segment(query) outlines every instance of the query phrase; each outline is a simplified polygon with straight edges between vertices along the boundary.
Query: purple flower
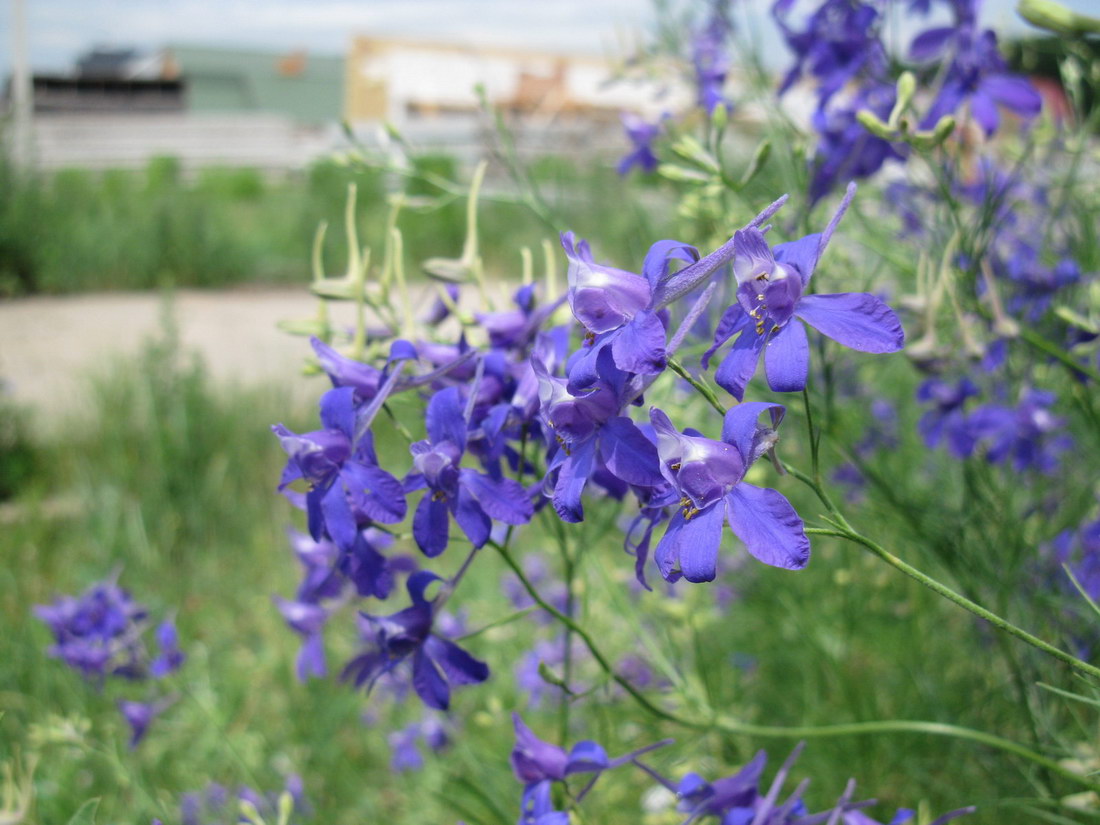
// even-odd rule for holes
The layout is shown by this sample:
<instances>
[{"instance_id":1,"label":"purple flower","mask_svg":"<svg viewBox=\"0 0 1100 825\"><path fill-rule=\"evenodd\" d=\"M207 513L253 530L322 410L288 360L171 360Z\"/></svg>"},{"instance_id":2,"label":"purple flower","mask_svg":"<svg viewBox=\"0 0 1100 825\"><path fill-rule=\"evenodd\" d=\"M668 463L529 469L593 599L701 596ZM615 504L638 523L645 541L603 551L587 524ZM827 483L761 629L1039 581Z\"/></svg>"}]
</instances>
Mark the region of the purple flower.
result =
<instances>
[{"instance_id":1,"label":"purple flower","mask_svg":"<svg viewBox=\"0 0 1100 825\"><path fill-rule=\"evenodd\" d=\"M650 123L638 115L623 112L621 119L624 130L632 146L631 151L620 160L617 168L618 174L625 175L636 166L643 172L648 173L652 172L659 166L659 161L653 150L652 144L660 132L660 122Z\"/></svg>"},{"instance_id":2,"label":"purple flower","mask_svg":"<svg viewBox=\"0 0 1100 825\"><path fill-rule=\"evenodd\" d=\"M1045 474L1052 474L1059 468L1060 454L1071 448L1075 441L1068 435L1059 433L1066 425L1066 420L1053 414L1050 409L1056 400L1053 394L1045 391L1029 390L1024 392L1018 405L1014 408L993 404L986 405L973 411L968 422L977 441L988 443L987 461L996 464L1011 458L1016 471L1036 470Z\"/></svg>"},{"instance_id":3,"label":"purple flower","mask_svg":"<svg viewBox=\"0 0 1100 825\"><path fill-rule=\"evenodd\" d=\"M770 248L759 229L749 228L735 233L733 267L737 285L737 303L727 309L715 331L714 342L703 356L704 368L715 351L734 336L738 336L715 373L715 381L740 401L763 353L768 383L772 390L784 393L805 389L809 366L809 348L803 321L844 346L863 352L888 353L902 349L905 334L896 315L881 299L869 293L804 294L818 262L839 219L855 191L850 185L847 195L825 232Z\"/></svg>"},{"instance_id":4,"label":"purple flower","mask_svg":"<svg viewBox=\"0 0 1100 825\"><path fill-rule=\"evenodd\" d=\"M274 601L289 626L303 638L302 644L297 661L297 678L304 683L311 676L323 677L327 673L322 633L324 625L328 618L328 611L319 605L300 601L290 601L274 596Z\"/></svg>"},{"instance_id":5,"label":"purple flower","mask_svg":"<svg viewBox=\"0 0 1100 825\"><path fill-rule=\"evenodd\" d=\"M731 107L723 92L730 65L727 42L733 28L729 15L729 0L710 0L710 13L706 22L692 37L692 60L695 76L698 104L710 115L720 106Z\"/></svg>"},{"instance_id":6,"label":"purple flower","mask_svg":"<svg viewBox=\"0 0 1100 825\"><path fill-rule=\"evenodd\" d=\"M574 315L587 331L586 348L569 369L569 390L575 392L587 388L596 377L597 363L604 348L610 349L615 366L623 372L648 375L660 373L666 367L666 334L664 322L653 306L658 286L668 277L670 262L677 260L690 263L699 260L698 252L694 247L672 240L659 241L650 248L643 263L643 275L596 263L586 240L577 241L571 231L561 234L561 241L569 262L568 278L569 284L568 298Z\"/></svg>"},{"instance_id":7,"label":"purple flower","mask_svg":"<svg viewBox=\"0 0 1100 825\"><path fill-rule=\"evenodd\" d=\"M802 521L784 496L776 491L743 483L743 477L754 461L773 447L777 439L775 431L785 414L781 405L754 402L739 404L725 415L721 442L695 434L679 433L662 410L651 408L651 418L656 431L662 473L680 495L680 510L674 515L653 556L663 577L673 582L682 576L693 583L714 580L719 546L725 522L755 558L767 564L788 569L801 569L809 562L810 546ZM765 412L770 413L772 427L758 425L758 417Z\"/></svg>"},{"instance_id":8,"label":"purple flower","mask_svg":"<svg viewBox=\"0 0 1100 825\"><path fill-rule=\"evenodd\" d=\"M614 759L609 759L603 747L591 740L579 741L567 752L562 748L539 739L526 725L518 713L513 713L515 742L510 759L515 777L524 784L520 825L567 825L569 819L547 818L555 813L549 808L550 785L554 782L564 782L571 774L594 774L585 788L576 798L581 798L604 771L626 764L642 754L670 743L667 739Z\"/></svg>"},{"instance_id":9,"label":"purple flower","mask_svg":"<svg viewBox=\"0 0 1100 825\"><path fill-rule=\"evenodd\" d=\"M34 614L48 626L54 635L55 643L49 650L50 655L60 659L86 677L101 680L110 674L130 678L143 678L148 670L141 638L148 615L146 608L134 601L130 593L111 581L94 584L79 597L63 596L50 605L39 605L34 608Z\"/></svg>"},{"instance_id":10,"label":"purple flower","mask_svg":"<svg viewBox=\"0 0 1100 825\"><path fill-rule=\"evenodd\" d=\"M928 447L935 448L941 441L945 442L950 453L958 459L968 458L973 452L976 442L975 434L963 408L967 399L979 395L979 389L969 378L963 377L953 385L941 379L931 378L922 383L917 391L916 397L919 402L933 404L932 408L924 413L918 423L918 430Z\"/></svg>"},{"instance_id":11,"label":"purple flower","mask_svg":"<svg viewBox=\"0 0 1100 825\"><path fill-rule=\"evenodd\" d=\"M361 612L359 616L360 632L371 648L347 664L343 672L343 678L354 680L356 686L366 685L369 691L380 677L408 661L411 666L413 688L428 707L445 711L449 705L451 687L483 682L488 678L489 670L485 664L471 656L455 644L434 634L435 601L425 599L425 590L440 577L428 571L418 571L409 577L406 587L413 605L389 616L374 616Z\"/></svg>"},{"instance_id":12,"label":"purple flower","mask_svg":"<svg viewBox=\"0 0 1100 825\"><path fill-rule=\"evenodd\" d=\"M626 376L611 363L611 349L603 349L597 364L595 383L585 392L575 395L565 379L549 375L541 363L533 359L532 365L539 380L540 412L552 449L547 472L547 485L552 484L552 501L558 516L569 523L583 520L582 494L589 480L598 476L603 468L612 481L645 487L661 484L655 447L629 418L619 415L624 403L627 390Z\"/></svg>"},{"instance_id":13,"label":"purple flower","mask_svg":"<svg viewBox=\"0 0 1100 825\"><path fill-rule=\"evenodd\" d=\"M178 670L182 665L186 657L179 647L177 631L173 620L166 620L158 626L155 635L160 653L150 664L150 673L155 678L162 678Z\"/></svg>"},{"instance_id":14,"label":"purple flower","mask_svg":"<svg viewBox=\"0 0 1100 825\"><path fill-rule=\"evenodd\" d=\"M819 138L811 164L810 201L816 203L835 188L840 182L869 177L879 170L888 159L904 160L904 156L889 142L868 132L856 117L858 111L866 108L883 119L887 118L894 105L896 95L893 87L884 83L868 83L859 87L853 95L842 103L833 102L823 106L814 113L812 123Z\"/></svg>"},{"instance_id":15,"label":"purple flower","mask_svg":"<svg viewBox=\"0 0 1100 825\"><path fill-rule=\"evenodd\" d=\"M790 825L827 822L831 825L881 825L861 811L875 801L852 802L855 782L851 782L830 810L811 815L802 797L807 781L800 783L793 792L781 801L779 795L803 747L800 743L778 770L766 793L760 785L767 758L765 751L759 751L754 758L733 775L711 782L694 773L688 773L678 784L670 781L643 764L638 764L652 777L677 795L679 801L677 809L689 815L684 825L706 817L721 819L722 825ZM953 811L936 819L931 825L941 825L957 817L974 812L973 807ZM912 819L913 811L902 808L895 813L889 825L900 825Z\"/></svg>"},{"instance_id":16,"label":"purple flower","mask_svg":"<svg viewBox=\"0 0 1100 825\"><path fill-rule=\"evenodd\" d=\"M428 439L412 445L414 468L405 481L406 491L428 488L414 513L413 534L420 549L431 558L445 551L449 538L449 517L453 516L474 547L482 547L489 539L493 519L512 525L525 524L533 517L533 507L525 489L512 479L498 478L459 465L466 450L468 425L457 387L451 387L435 393L428 405L426 415Z\"/></svg>"},{"instance_id":17,"label":"purple flower","mask_svg":"<svg viewBox=\"0 0 1100 825\"><path fill-rule=\"evenodd\" d=\"M1030 119L1040 113L1042 98L1027 79L1010 73L998 49L996 35L988 29L977 34L973 22L965 22L961 25L930 30L921 35L913 42L910 52L914 60L934 59L951 44L954 54L940 91L921 123L921 128L932 128L943 117L957 111L962 105L969 103L971 113L987 136L993 135L999 124L998 106L1003 106L1022 118Z\"/></svg>"},{"instance_id":18,"label":"purple flower","mask_svg":"<svg viewBox=\"0 0 1100 825\"><path fill-rule=\"evenodd\" d=\"M145 736L152 721L157 716L173 703L174 699L165 699L160 701L147 703L123 700L118 702L118 708L131 730L129 745L130 749L135 749Z\"/></svg>"},{"instance_id":19,"label":"purple flower","mask_svg":"<svg viewBox=\"0 0 1100 825\"><path fill-rule=\"evenodd\" d=\"M370 432L365 429L371 417L366 412L361 416L355 401L356 390L350 386L329 390L321 399L321 421L324 429L298 435L280 424L272 428L289 457L280 482L280 491L299 479L310 484L306 499L310 535L318 542L327 534L342 549L351 549L355 544L362 522L397 523L406 515L405 493L397 479L379 467Z\"/></svg>"},{"instance_id":20,"label":"purple flower","mask_svg":"<svg viewBox=\"0 0 1100 825\"><path fill-rule=\"evenodd\" d=\"M786 20L796 0L776 0L772 8L772 13L788 45L795 54L796 61L781 84L780 94L784 93L805 73L809 73L818 83L819 108L824 107L831 97L860 72L876 77L882 75L888 61L878 33L881 15L873 5L852 0L825 0L808 19L804 30L795 30Z\"/></svg>"}]
</instances>

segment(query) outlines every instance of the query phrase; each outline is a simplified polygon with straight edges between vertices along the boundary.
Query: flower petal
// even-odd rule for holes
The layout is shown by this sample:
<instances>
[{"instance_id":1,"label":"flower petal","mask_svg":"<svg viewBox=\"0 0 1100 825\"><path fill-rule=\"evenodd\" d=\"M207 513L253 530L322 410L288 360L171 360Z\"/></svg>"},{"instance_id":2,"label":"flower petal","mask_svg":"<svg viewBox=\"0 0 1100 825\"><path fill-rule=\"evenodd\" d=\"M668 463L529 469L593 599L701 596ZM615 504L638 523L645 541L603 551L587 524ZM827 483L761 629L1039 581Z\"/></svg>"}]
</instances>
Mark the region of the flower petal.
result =
<instances>
[{"instance_id":1,"label":"flower petal","mask_svg":"<svg viewBox=\"0 0 1100 825\"><path fill-rule=\"evenodd\" d=\"M523 486L511 479L504 478L497 480L469 468L465 468L460 471L460 484L466 488L489 517L512 525L522 525L530 521L533 516L533 506Z\"/></svg>"},{"instance_id":2,"label":"flower petal","mask_svg":"<svg viewBox=\"0 0 1100 825\"><path fill-rule=\"evenodd\" d=\"M575 447L572 453L561 466L553 495L553 507L563 521L574 523L583 521L583 508L581 502L583 490L593 471L595 460L595 439L591 439Z\"/></svg>"},{"instance_id":3,"label":"flower petal","mask_svg":"<svg viewBox=\"0 0 1100 825\"><path fill-rule=\"evenodd\" d=\"M609 471L618 478L630 484L647 487L651 487L660 484L663 479L660 470L657 450L654 444L646 437L632 420L624 416L620 416L607 421L601 430L599 444L600 454Z\"/></svg>"},{"instance_id":4,"label":"flower petal","mask_svg":"<svg viewBox=\"0 0 1100 825\"><path fill-rule=\"evenodd\" d=\"M492 527L491 520L465 485L459 485L457 500L453 510L456 521L474 547L482 547L489 539Z\"/></svg>"},{"instance_id":5,"label":"flower petal","mask_svg":"<svg viewBox=\"0 0 1100 825\"><path fill-rule=\"evenodd\" d=\"M666 330L657 315L647 311L642 311L620 329L612 344L612 352L616 366L625 371L637 374L652 375L660 373L667 365L665 348L666 342Z\"/></svg>"},{"instance_id":6,"label":"flower petal","mask_svg":"<svg viewBox=\"0 0 1100 825\"><path fill-rule=\"evenodd\" d=\"M736 340L714 374L715 381L740 402L743 398L746 386L754 374L765 342L765 335L758 335L750 328L746 328Z\"/></svg>"},{"instance_id":7,"label":"flower petal","mask_svg":"<svg viewBox=\"0 0 1100 825\"><path fill-rule=\"evenodd\" d=\"M809 366L809 351L805 328L799 321L792 321L771 336L765 347L765 371L770 388L777 392L796 392L805 389Z\"/></svg>"},{"instance_id":8,"label":"flower petal","mask_svg":"<svg viewBox=\"0 0 1100 825\"><path fill-rule=\"evenodd\" d=\"M606 769L609 765L609 759L603 747L591 740L585 740L575 744L569 753L567 763L564 771L566 775L574 773L587 772L598 772Z\"/></svg>"},{"instance_id":9,"label":"flower petal","mask_svg":"<svg viewBox=\"0 0 1100 825\"><path fill-rule=\"evenodd\" d=\"M787 569L801 569L807 565L810 554L810 543L805 534L803 522L785 497L774 490L741 483L727 495L729 525L753 556L766 564Z\"/></svg>"},{"instance_id":10,"label":"flower petal","mask_svg":"<svg viewBox=\"0 0 1100 825\"><path fill-rule=\"evenodd\" d=\"M429 402L425 416L426 427L429 438L433 446L445 441L451 441L461 452L465 450L467 427L458 387L449 387L436 393Z\"/></svg>"},{"instance_id":11,"label":"flower petal","mask_svg":"<svg viewBox=\"0 0 1100 825\"><path fill-rule=\"evenodd\" d=\"M687 520L680 511L675 514L655 551L655 560L662 575L667 581L675 581L682 576L692 582L712 581L715 577L717 557L721 536L724 506L721 502Z\"/></svg>"},{"instance_id":12,"label":"flower petal","mask_svg":"<svg viewBox=\"0 0 1100 825\"><path fill-rule=\"evenodd\" d=\"M448 509L445 501L436 500L432 492L428 491L421 500L415 512L413 522L413 537L421 550L427 557L436 557L446 549L448 541L449 524Z\"/></svg>"},{"instance_id":13,"label":"flower petal","mask_svg":"<svg viewBox=\"0 0 1100 825\"><path fill-rule=\"evenodd\" d=\"M887 353L899 351L904 345L904 331L899 320L893 310L875 296L867 293L843 293L837 294L804 296L798 304L794 314L816 329L841 344L857 351L873 353Z\"/></svg>"},{"instance_id":14,"label":"flower petal","mask_svg":"<svg viewBox=\"0 0 1100 825\"><path fill-rule=\"evenodd\" d=\"M437 710L448 710L450 692L446 681L441 674L435 664L428 656L422 648L416 652L413 662L413 673L412 684L417 694L426 705Z\"/></svg>"},{"instance_id":15,"label":"flower petal","mask_svg":"<svg viewBox=\"0 0 1100 825\"><path fill-rule=\"evenodd\" d=\"M425 642L425 648L434 661L443 671L452 686L457 686L481 683L487 680L490 674L489 667L483 662L475 658L451 641L432 636Z\"/></svg>"}]
</instances>

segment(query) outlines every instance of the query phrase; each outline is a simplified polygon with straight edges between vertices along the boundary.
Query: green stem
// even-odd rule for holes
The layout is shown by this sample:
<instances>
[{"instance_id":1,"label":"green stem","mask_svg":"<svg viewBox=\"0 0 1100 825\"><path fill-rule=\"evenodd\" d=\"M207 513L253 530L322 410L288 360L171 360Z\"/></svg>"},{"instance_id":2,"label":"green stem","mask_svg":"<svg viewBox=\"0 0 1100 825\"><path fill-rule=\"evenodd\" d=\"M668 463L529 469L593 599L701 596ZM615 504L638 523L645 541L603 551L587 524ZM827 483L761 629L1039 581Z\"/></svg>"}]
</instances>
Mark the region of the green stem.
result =
<instances>
[{"instance_id":1,"label":"green stem","mask_svg":"<svg viewBox=\"0 0 1100 825\"><path fill-rule=\"evenodd\" d=\"M1019 334L1020 338L1034 348L1054 358L1070 370L1071 374L1083 374L1095 381L1100 382L1100 371L1087 364L1079 363L1061 348L1026 326L1021 326Z\"/></svg>"},{"instance_id":2,"label":"green stem","mask_svg":"<svg viewBox=\"0 0 1100 825\"><path fill-rule=\"evenodd\" d=\"M668 365L671 370L686 381L705 399L709 402L714 409L724 416L728 412L718 399L714 392L706 385L694 377L677 360L669 358Z\"/></svg>"},{"instance_id":3,"label":"green stem","mask_svg":"<svg viewBox=\"0 0 1100 825\"><path fill-rule=\"evenodd\" d=\"M806 528L807 534L842 538L865 547L882 560L957 605L980 617L1001 630L1023 641L1078 670L1095 678L1100 678L1100 669L1081 660L1040 639L958 593L892 554L872 540L854 531L844 522L840 529Z\"/></svg>"}]
</instances>

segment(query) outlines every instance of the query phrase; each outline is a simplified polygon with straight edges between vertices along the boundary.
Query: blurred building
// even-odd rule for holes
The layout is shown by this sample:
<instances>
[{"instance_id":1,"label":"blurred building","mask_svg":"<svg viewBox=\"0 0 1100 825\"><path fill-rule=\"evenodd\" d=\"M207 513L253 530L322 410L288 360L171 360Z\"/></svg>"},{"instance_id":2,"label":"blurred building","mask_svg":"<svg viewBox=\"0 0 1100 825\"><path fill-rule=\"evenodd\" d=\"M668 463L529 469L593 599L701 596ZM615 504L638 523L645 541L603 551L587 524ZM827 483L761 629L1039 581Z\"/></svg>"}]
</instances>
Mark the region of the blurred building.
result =
<instances>
[{"instance_id":1,"label":"blurred building","mask_svg":"<svg viewBox=\"0 0 1100 825\"><path fill-rule=\"evenodd\" d=\"M131 49L93 49L78 59L71 73L33 76L35 157L39 167L136 168L158 155L175 156L186 169L214 165L249 166L272 171L297 168L346 144L342 122L369 139L383 123L394 126L420 148L470 157L483 154L491 127L482 103L487 102L506 116L519 152L529 155L622 149L621 111L652 109L658 90L641 83L610 82L614 66L599 58L524 50L357 37L345 56L173 44L150 53ZM662 106L676 107L687 90L664 90Z\"/></svg>"},{"instance_id":2,"label":"blurred building","mask_svg":"<svg viewBox=\"0 0 1100 825\"><path fill-rule=\"evenodd\" d=\"M568 151L572 142L592 148L591 141L621 135L620 112L652 108L658 91L650 85L611 82L614 65L600 58L529 50L436 43L393 38L356 37L347 58L346 119L358 131L373 124L388 123L421 144L451 148L478 140L483 99L507 115L521 140L521 147L535 152L554 149ZM675 105L670 97L666 92L665 105Z\"/></svg>"}]
</instances>

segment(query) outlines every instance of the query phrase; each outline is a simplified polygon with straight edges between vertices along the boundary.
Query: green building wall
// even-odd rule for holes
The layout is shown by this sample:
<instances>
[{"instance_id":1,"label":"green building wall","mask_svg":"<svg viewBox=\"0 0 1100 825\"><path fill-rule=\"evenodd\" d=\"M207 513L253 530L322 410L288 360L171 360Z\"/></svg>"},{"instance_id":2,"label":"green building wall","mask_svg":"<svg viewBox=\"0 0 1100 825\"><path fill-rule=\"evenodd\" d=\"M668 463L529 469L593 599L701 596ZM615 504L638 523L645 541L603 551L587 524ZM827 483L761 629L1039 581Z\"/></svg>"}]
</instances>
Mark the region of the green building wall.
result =
<instances>
[{"instance_id":1,"label":"green building wall","mask_svg":"<svg viewBox=\"0 0 1100 825\"><path fill-rule=\"evenodd\" d=\"M168 47L186 84L186 108L193 112L259 112L284 114L303 124L319 124L337 122L343 118L345 67L344 57L179 45L173 45Z\"/></svg>"}]
</instances>

